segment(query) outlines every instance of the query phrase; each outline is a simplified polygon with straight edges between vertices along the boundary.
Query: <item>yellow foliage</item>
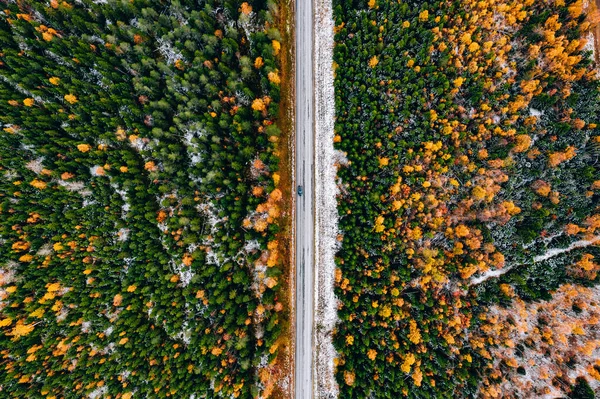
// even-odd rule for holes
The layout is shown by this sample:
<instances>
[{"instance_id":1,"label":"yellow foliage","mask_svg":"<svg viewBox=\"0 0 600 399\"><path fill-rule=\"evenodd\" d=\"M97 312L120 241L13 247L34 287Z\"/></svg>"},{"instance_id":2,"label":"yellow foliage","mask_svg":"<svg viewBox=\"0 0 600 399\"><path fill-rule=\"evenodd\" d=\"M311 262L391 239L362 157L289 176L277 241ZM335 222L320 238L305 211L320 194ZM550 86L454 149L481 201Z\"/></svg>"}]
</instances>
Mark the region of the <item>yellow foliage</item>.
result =
<instances>
[{"instance_id":1,"label":"yellow foliage","mask_svg":"<svg viewBox=\"0 0 600 399\"><path fill-rule=\"evenodd\" d=\"M525 152L526 151L530 148L532 141L530 136L525 134L523 134L515 136L516 144L514 148L513 146L513 151L519 153Z\"/></svg>"},{"instance_id":2,"label":"yellow foliage","mask_svg":"<svg viewBox=\"0 0 600 399\"><path fill-rule=\"evenodd\" d=\"M520 208L517 206L511 201L504 201L502 204L510 215L512 216L517 214L521 212L521 208Z\"/></svg>"},{"instance_id":3,"label":"yellow foliage","mask_svg":"<svg viewBox=\"0 0 600 399\"><path fill-rule=\"evenodd\" d=\"M274 287L278 284L277 279L270 277L266 279L266 283L267 287L272 289Z\"/></svg>"},{"instance_id":4,"label":"yellow foliage","mask_svg":"<svg viewBox=\"0 0 600 399\"><path fill-rule=\"evenodd\" d=\"M54 85L58 85L60 82L60 78L56 77L51 77L50 79L49 77L49 82Z\"/></svg>"},{"instance_id":5,"label":"yellow foliage","mask_svg":"<svg viewBox=\"0 0 600 399\"><path fill-rule=\"evenodd\" d=\"M155 171L158 169L153 161L146 161L144 165L144 169L150 171Z\"/></svg>"},{"instance_id":6,"label":"yellow foliage","mask_svg":"<svg viewBox=\"0 0 600 399\"><path fill-rule=\"evenodd\" d=\"M25 254L19 258L19 262L31 262L33 260L33 256L29 255L30 254Z\"/></svg>"},{"instance_id":7,"label":"yellow foliage","mask_svg":"<svg viewBox=\"0 0 600 399\"><path fill-rule=\"evenodd\" d=\"M483 188L479 186L475 186L472 190L471 194L472 192L473 197L479 200L481 200L485 198L486 196L486 190Z\"/></svg>"},{"instance_id":8,"label":"yellow foliage","mask_svg":"<svg viewBox=\"0 0 600 399\"><path fill-rule=\"evenodd\" d=\"M41 180L35 179L34 180L30 182L30 185L36 188L41 190L45 188L46 188L47 184Z\"/></svg>"},{"instance_id":9,"label":"yellow foliage","mask_svg":"<svg viewBox=\"0 0 600 399\"><path fill-rule=\"evenodd\" d=\"M414 354L410 353L408 354L407 354L402 365L401 366L401 370L405 373L409 373L411 369L411 367L415 362L416 360Z\"/></svg>"},{"instance_id":10,"label":"yellow foliage","mask_svg":"<svg viewBox=\"0 0 600 399\"><path fill-rule=\"evenodd\" d=\"M281 80L279 75L278 72L269 72L268 75L268 80L272 83L279 85Z\"/></svg>"},{"instance_id":11,"label":"yellow foliage","mask_svg":"<svg viewBox=\"0 0 600 399\"><path fill-rule=\"evenodd\" d=\"M266 107L264 102L263 99L259 98L256 99L252 101L252 109L256 111L260 111L262 112L266 110Z\"/></svg>"},{"instance_id":12,"label":"yellow foliage","mask_svg":"<svg viewBox=\"0 0 600 399\"><path fill-rule=\"evenodd\" d=\"M378 56L373 56L369 61L368 63L371 68L373 68L378 65L379 61L377 57Z\"/></svg>"},{"instance_id":13,"label":"yellow foliage","mask_svg":"<svg viewBox=\"0 0 600 399\"><path fill-rule=\"evenodd\" d=\"M60 283L57 282L57 283L48 284L47 287L48 292L56 292L61 290L61 286Z\"/></svg>"},{"instance_id":14,"label":"yellow foliage","mask_svg":"<svg viewBox=\"0 0 600 399\"><path fill-rule=\"evenodd\" d=\"M0 327L4 327L8 326L12 324L12 319L8 317L7 318L0 320Z\"/></svg>"},{"instance_id":15,"label":"yellow foliage","mask_svg":"<svg viewBox=\"0 0 600 399\"><path fill-rule=\"evenodd\" d=\"M420 387L422 383L423 375L419 367L415 367L415 369L412 376L415 386Z\"/></svg>"},{"instance_id":16,"label":"yellow foliage","mask_svg":"<svg viewBox=\"0 0 600 399\"><path fill-rule=\"evenodd\" d=\"M470 52L474 52L478 50L480 47L480 45L476 42L472 42L468 47Z\"/></svg>"},{"instance_id":17,"label":"yellow foliage","mask_svg":"<svg viewBox=\"0 0 600 399\"><path fill-rule=\"evenodd\" d=\"M384 318L387 318L391 316L392 311L390 306L386 305L384 306L383 306L379 312L379 315Z\"/></svg>"},{"instance_id":18,"label":"yellow foliage","mask_svg":"<svg viewBox=\"0 0 600 399\"><path fill-rule=\"evenodd\" d=\"M89 151L91 148L91 146L87 144L80 144L76 146L79 151L84 153Z\"/></svg>"},{"instance_id":19,"label":"yellow foliage","mask_svg":"<svg viewBox=\"0 0 600 399\"><path fill-rule=\"evenodd\" d=\"M76 96L72 94L68 94L64 96L64 99L71 104L75 104L78 100Z\"/></svg>"},{"instance_id":20,"label":"yellow foliage","mask_svg":"<svg viewBox=\"0 0 600 399\"><path fill-rule=\"evenodd\" d=\"M268 223L263 219L258 219L254 225L254 227L255 231L260 232L264 231L268 227Z\"/></svg>"},{"instance_id":21,"label":"yellow foliage","mask_svg":"<svg viewBox=\"0 0 600 399\"><path fill-rule=\"evenodd\" d=\"M374 361L376 357L377 353L377 351L373 349L369 349L367 352L367 356L370 360Z\"/></svg>"},{"instance_id":22,"label":"yellow foliage","mask_svg":"<svg viewBox=\"0 0 600 399\"><path fill-rule=\"evenodd\" d=\"M33 106L34 102L35 102L33 98L27 98L23 100L23 104L28 107L29 107Z\"/></svg>"},{"instance_id":23,"label":"yellow foliage","mask_svg":"<svg viewBox=\"0 0 600 399\"><path fill-rule=\"evenodd\" d=\"M556 167L561 163L571 159L576 155L575 147L569 146L562 152L554 152L549 154L549 158L548 162L551 167Z\"/></svg>"},{"instance_id":24,"label":"yellow foliage","mask_svg":"<svg viewBox=\"0 0 600 399\"><path fill-rule=\"evenodd\" d=\"M356 373L345 370L344 373L344 380L347 385L352 386L354 385L355 379L355 374Z\"/></svg>"},{"instance_id":25,"label":"yellow foliage","mask_svg":"<svg viewBox=\"0 0 600 399\"><path fill-rule=\"evenodd\" d=\"M470 231L468 227L462 224L459 224L454 230L454 231L457 237L465 237L469 235Z\"/></svg>"},{"instance_id":26,"label":"yellow foliage","mask_svg":"<svg viewBox=\"0 0 600 399\"><path fill-rule=\"evenodd\" d=\"M276 40L272 40L272 44L275 56L276 55L278 55L281 48L281 46L280 42Z\"/></svg>"},{"instance_id":27,"label":"yellow foliage","mask_svg":"<svg viewBox=\"0 0 600 399\"><path fill-rule=\"evenodd\" d=\"M410 341L414 344L419 344L421 341L421 335L416 323L414 320L411 320L409 326L409 332L408 337Z\"/></svg>"},{"instance_id":28,"label":"yellow foliage","mask_svg":"<svg viewBox=\"0 0 600 399\"><path fill-rule=\"evenodd\" d=\"M12 330L10 334L16 338L23 337L21 336L26 336L31 333L34 329L34 324L24 324L22 320L19 320L16 325Z\"/></svg>"}]
</instances>

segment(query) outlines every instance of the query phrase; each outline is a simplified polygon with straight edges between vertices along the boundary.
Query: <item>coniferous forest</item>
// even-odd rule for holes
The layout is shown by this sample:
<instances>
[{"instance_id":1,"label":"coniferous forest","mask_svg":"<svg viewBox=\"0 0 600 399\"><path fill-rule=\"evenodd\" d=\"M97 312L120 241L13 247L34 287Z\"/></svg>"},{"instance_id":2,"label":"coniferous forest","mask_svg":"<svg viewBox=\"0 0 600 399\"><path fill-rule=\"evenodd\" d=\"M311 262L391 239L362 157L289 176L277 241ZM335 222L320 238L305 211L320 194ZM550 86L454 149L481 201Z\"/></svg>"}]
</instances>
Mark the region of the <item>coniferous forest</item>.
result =
<instances>
[{"instance_id":1,"label":"coniferous forest","mask_svg":"<svg viewBox=\"0 0 600 399\"><path fill-rule=\"evenodd\" d=\"M600 295L598 289L600 226L600 112L598 70L593 62L590 29L597 21L597 12L587 13L581 0L544 0L438 1L334 0L335 40L334 59L336 108L335 145L347 159L338 172L341 181L338 208L343 242L337 257L336 295L340 301L335 346L338 351L337 376L341 398L457 398L462 397L507 398L575 397L592 399L600 378L599 347Z\"/></svg>"},{"instance_id":2,"label":"coniferous forest","mask_svg":"<svg viewBox=\"0 0 600 399\"><path fill-rule=\"evenodd\" d=\"M90 399L175 398L283 398L293 396L293 272L293 207L303 188L292 187L293 65L302 57L323 61L314 54L294 54L292 2L273 0L3 0L0 7L0 398ZM336 353L324 355L339 398L600 398L600 165L600 13L594 0L332 0L334 32L314 31L335 41L325 69L334 73L333 88L317 78L314 90L333 93L336 121L331 120L333 142L331 206L339 215L331 246L331 287L316 287L317 305L329 292L338 314L324 315L337 321L330 335ZM327 132L315 131L315 148L319 149ZM313 332L325 328L316 314Z\"/></svg>"},{"instance_id":3,"label":"coniferous forest","mask_svg":"<svg viewBox=\"0 0 600 399\"><path fill-rule=\"evenodd\" d=\"M280 78L277 58L282 43L275 24L276 4L270 1L90 1L4 1L0 13L0 268L0 396L14 398L255 397L266 388L260 371L276 356L282 306L277 297L280 270L276 237L282 197L279 185L277 146L280 131L275 123L280 95Z\"/></svg>"}]
</instances>

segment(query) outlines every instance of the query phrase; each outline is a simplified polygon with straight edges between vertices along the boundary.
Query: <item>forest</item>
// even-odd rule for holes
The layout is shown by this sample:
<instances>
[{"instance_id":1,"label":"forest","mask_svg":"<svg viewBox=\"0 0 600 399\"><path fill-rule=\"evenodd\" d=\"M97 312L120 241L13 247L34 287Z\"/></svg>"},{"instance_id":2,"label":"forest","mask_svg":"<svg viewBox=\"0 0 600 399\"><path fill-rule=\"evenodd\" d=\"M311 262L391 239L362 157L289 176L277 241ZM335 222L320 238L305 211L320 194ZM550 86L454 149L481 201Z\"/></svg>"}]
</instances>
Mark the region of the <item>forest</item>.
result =
<instances>
[{"instance_id":1,"label":"forest","mask_svg":"<svg viewBox=\"0 0 600 399\"><path fill-rule=\"evenodd\" d=\"M278 5L275 1L203 0L121 0L116 1L68 0L3 0L0 23L0 390L12 398L233 398L267 397L273 389L270 367L278 354L282 325L289 311L279 296L283 247L279 239L282 202L279 167L279 129L277 122L281 92L280 64L281 36L277 26Z\"/></svg>"},{"instance_id":2,"label":"forest","mask_svg":"<svg viewBox=\"0 0 600 399\"><path fill-rule=\"evenodd\" d=\"M434 0L414 2L379 0L334 0L335 146L346 159L340 163L338 207L341 246L336 259L336 296L340 300L334 342L339 354L335 361L340 398L592 398L600 396L600 344L597 326L600 319L599 261L600 257L600 89L598 67L593 60L593 40L590 34L599 22L598 10L581 0Z\"/></svg>"}]
</instances>

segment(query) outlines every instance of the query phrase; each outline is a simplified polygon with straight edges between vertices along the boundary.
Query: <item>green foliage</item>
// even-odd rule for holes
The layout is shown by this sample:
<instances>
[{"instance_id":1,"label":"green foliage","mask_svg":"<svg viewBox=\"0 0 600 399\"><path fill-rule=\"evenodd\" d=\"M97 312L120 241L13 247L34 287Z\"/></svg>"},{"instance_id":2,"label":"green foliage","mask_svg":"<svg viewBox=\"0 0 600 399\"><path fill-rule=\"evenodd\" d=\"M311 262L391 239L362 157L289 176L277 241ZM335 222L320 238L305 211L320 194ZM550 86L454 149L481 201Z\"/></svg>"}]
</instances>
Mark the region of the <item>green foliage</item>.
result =
<instances>
[{"instance_id":1,"label":"green foliage","mask_svg":"<svg viewBox=\"0 0 600 399\"><path fill-rule=\"evenodd\" d=\"M269 37L259 30L272 17L264 1L249 2L254 9L252 23L240 11L241 1L170 1L146 0L101 2L89 1L24 1L7 3L0 15L0 125L0 259L1 292L7 304L0 312L1 328L0 388L14 398L62 397L83 398L96 390L104 398L135 391L135 397L251 397L258 385L256 368L262 358L273 356L259 338L273 343L279 333L273 290L267 287L264 296L252 288L255 263L275 235L242 228L242 221L264 200L251 195L250 186L268 186L278 160L262 128L275 135L274 115L280 91L266 77L278 67ZM251 112L253 98L271 97L270 115ZM249 167L258 156L265 159L265 173L254 177ZM260 305L266 309L260 318L268 332L258 338L255 310ZM19 338L13 334L18 323L35 328ZM265 61L263 68L255 68L252 61L259 56ZM258 244L253 250L244 250L250 240ZM278 35L271 26L269 36Z\"/></svg>"}]
</instances>

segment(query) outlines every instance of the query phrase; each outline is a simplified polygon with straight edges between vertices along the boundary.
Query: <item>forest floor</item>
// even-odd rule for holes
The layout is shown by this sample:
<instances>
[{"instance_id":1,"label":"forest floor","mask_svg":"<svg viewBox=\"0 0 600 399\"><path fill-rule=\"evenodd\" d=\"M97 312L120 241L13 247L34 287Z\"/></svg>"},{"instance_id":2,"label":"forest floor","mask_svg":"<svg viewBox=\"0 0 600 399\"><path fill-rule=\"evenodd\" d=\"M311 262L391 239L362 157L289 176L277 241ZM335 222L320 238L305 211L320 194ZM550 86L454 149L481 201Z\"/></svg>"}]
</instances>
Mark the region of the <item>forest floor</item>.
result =
<instances>
[{"instance_id":1,"label":"forest floor","mask_svg":"<svg viewBox=\"0 0 600 399\"><path fill-rule=\"evenodd\" d=\"M293 251L294 233L293 221L294 217L294 201L284 201L282 213L279 222L281 230L277 237L283 261L282 267L282 277L278 295L278 302L282 303L284 310L282 331L278 344L278 355L271 369L270 380L276 384L271 398L282 399L292 397L294 390L293 378L294 372L294 305L294 255ZM277 25L282 37L280 54L281 96L277 123L282 133L280 137L278 149L280 181L278 187L282 192L284 198L294 198L293 182L294 142L295 138L294 129L295 90L294 51L294 0L282 0L280 4Z\"/></svg>"}]
</instances>

